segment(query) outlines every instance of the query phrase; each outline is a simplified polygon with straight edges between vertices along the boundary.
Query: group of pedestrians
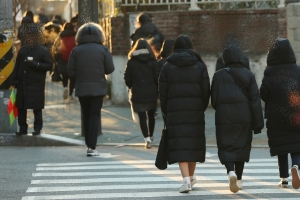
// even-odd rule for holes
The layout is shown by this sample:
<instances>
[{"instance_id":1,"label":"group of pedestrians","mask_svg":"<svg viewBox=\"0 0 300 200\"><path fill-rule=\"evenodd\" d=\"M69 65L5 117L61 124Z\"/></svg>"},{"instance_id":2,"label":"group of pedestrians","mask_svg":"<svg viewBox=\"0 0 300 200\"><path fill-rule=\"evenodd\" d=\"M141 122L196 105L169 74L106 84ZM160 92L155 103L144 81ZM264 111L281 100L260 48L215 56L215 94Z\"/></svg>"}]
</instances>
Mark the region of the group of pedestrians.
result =
<instances>
[{"instance_id":1,"label":"group of pedestrians","mask_svg":"<svg viewBox=\"0 0 300 200\"><path fill-rule=\"evenodd\" d=\"M249 60L237 45L227 45L222 54L221 59L223 66L214 74L211 85L206 65L199 53L194 50L190 37L186 35L180 35L174 40L166 39L150 21L147 15L142 14L137 17L141 25L132 36L133 45L128 55L128 60L124 75L125 83L128 88L129 98L133 111L138 114L141 131L145 139L145 146L150 149L155 125L155 112L159 98L167 135L167 158L169 164L178 163L183 179L183 184L179 191L183 193L191 191L193 186L197 182L195 172L197 162L205 162L206 147L205 132L205 112L211 98L211 104L215 111L216 135L219 160L227 169L230 191L237 192L242 188L242 177L245 162L249 162L253 133L258 134L264 126L261 99L266 103L267 132L268 136L271 156L277 156L280 175L279 187L288 187L288 153L292 156L292 186L297 190L300 186L299 174L300 156L300 68L296 63L295 55L288 39L277 39L269 50L266 67L262 84L259 90L254 74L249 69ZM18 122L20 129L17 135L26 135L28 127L26 120L27 109L33 109L35 119L34 124L34 135L40 134L43 122L42 117L42 111L45 99L45 80L47 71L51 70L53 63L57 63L65 74L64 80L69 79L82 108L83 123L87 148L87 156L95 156L99 155L96 148L103 99L107 92L107 86L106 75L114 71L112 56L107 47L104 46L105 36L101 27L95 23L86 23L78 29L71 22L64 25L64 29L59 35L52 49L55 54L55 62L52 57L44 42L40 27L30 21L22 31L22 47L18 54L13 75L13 85L18 89L16 103L19 110Z\"/></svg>"},{"instance_id":2,"label":"group of pedestrians","mask_svg":"<svg viewBox=\"0 0 300 200\"><path fill-rule=\"evenodd\" d=\"M300 156L300 68L296 63L295 55L288 39L277 39L269 51L267 59L267 64L261 86L259 90L254 74L250 71L249 59L234 42L229 42L218 60L217 70L213 77L211 86L206 64L194 49L190 38L186 35L181 35L175 40L164 40L160 53L161 57L155 59L154 49L146 38L139 38L135 43L128 56L128 61L124 75L125 82L129 90L129 99L134 112L138 113L141 130L145 139L145 146L150 149L155 124L154 115L157 97L160 101L162 114L167 132L167 159L169 164L178 163L183 179L183 184L179 191L183 193L191 191L193 186L196 182L195 170L197 162L205 162L206 147L205 134L205 112L211 98L211 104L215 111L216 135L219 161L225 166L227 171L230 191L237 192L242 188L242 177L245 162L249 162L253 134L259 134L264 126L263 114L261 100L265 102L265 115L267 119L267 131L271 156L277 156L280 175L279 187L288 187L288 154L291 153L292 163L292 186L297 190L300 186L299 174ZM166 52L165 46L170 47Z\"/></svg>"},{"instance_id":3,"label":"group of pedestrians","mask_svg":"<svg viewBox=\"0 0 300 200\"><path fill-rule=\"evenodd\" d=\"M60 29L61 25L57 26L53 22L45 24L38 23L34 23L32 17L25 16L23 22L19 30L19 35L21 42L21 46L16 59L12 85L17 89L16 100L16 105L19 111L18 122L19 130L15 135L20 136L28 134L27 114L27 109L33 109L34 117L34 130L33 135L40 135L43 125L42 110L45 104L45 81L47 72L56 68L62 76L64 89L63 98L73 98L72 93L75 89L75 94L79 99L82 111L83 128L85 135L85 140L87 147L87 156L95 156L99 155L96 149L97 138L99 130L101 111L104 96L107 94L107 84L106 75L114 72L114 67L111 54L107 47L103 45L105 41L105 36L101 26L95 23L87 23L83 25L77 30L77 16L73 18L70 22L66 22L63 26L63 30ZM67 87L69 80L69 91Z\"/></svg>"}]
</instances>

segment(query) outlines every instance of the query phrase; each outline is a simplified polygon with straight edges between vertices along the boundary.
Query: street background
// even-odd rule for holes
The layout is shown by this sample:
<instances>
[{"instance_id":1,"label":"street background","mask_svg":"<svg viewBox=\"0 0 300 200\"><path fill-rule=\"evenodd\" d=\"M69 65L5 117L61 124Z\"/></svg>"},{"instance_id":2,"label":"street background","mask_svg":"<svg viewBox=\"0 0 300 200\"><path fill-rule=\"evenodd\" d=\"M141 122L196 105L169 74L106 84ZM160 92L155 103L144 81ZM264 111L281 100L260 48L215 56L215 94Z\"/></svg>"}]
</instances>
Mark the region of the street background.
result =
<instances>
[{"instance_id":1,"label":"street background","mask_svg":"<svg viewBox=\"0 0 300 200\"><path fill-rule=\"evenodd\" d=\"M49 77L47 77L46 88L46 106L43 112L44 123L42 133L74 139L83 141L85 139L81 135L81 122L80 105L77 96L74 101L64 100L62 96L63 92L63 88L61 82L51 82ZM140 130L139 124L134 123L132 119L131 110L129 104L121 106L119 105L112 105L109 99L105 99L101 113L102 131L103 135L98 137L98 145L110 144L139 145L143 145L144 139ZM215 127L215 120L214 116L215 112L212 107L208 107L205 113L206 126L205 127L206 141L208 146L216 146ZM161 132L163 128L163 122L160 109L158 106L158 115L156 121L154 137L154 144L158 145L160 140ZM264 128L261 134L253 135L253 146L268 147L267 140L266 128ZM28 115L29 132L33 132L33 113L29 110Z\"/></svg>"}]
</instances>

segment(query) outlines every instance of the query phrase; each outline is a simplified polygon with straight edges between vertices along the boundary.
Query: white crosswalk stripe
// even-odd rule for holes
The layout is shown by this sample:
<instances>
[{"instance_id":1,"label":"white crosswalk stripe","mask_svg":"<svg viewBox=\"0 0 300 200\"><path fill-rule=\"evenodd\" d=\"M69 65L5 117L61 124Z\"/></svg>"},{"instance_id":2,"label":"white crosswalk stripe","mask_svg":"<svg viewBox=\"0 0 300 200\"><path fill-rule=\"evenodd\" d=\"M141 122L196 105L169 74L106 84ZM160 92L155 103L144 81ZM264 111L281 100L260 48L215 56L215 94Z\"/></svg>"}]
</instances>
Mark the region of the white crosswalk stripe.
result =
<instances>
[{"instance_id":1,"label":"white crosswalk stripe","mask_svg":"<svg viewBox=\"0 0 300 200\"><path fill-rule=\"evenodd\" d=\"M300 190L296 190L291 187L284 189L277 187L279 181L277 161L276 158L264 159L251 159L250 163L246 163L243 178L243 189L234 194L229 191L228 182L225 167L220 164L218 158L210 158L204 163L198 164L195 172L198 182L194 185L193 190L187 194L182 194L178 192L182 180L179 169L178 164L169 165L167 170L157 170L153 160L102 161L92 162L56 163L42 163L37 165L36 172L32 174L33 179L22 200L71 199L135 199L148 198L148 199L160 197L166 199L172 199L172 197L195 197L192 199L206 199L209 197L223 200L240 198L245 199L277 199L280 194L280 199L295 200L300 198Z\"/></svg>"}]
</instances>

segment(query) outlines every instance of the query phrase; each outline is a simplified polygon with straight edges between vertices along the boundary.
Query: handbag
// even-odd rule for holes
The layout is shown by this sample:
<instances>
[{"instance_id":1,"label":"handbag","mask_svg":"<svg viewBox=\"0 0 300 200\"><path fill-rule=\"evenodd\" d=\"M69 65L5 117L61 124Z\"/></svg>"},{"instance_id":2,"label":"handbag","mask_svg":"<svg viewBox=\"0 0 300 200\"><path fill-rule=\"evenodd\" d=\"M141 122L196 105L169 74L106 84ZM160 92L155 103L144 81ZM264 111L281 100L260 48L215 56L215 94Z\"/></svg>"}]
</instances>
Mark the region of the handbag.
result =
<instances>
[{"instance_id":1,"label":"handbag","mask_svg":"<svg viewBox=\"0 0 300 200\"><path fill-rule=\"evenodd\" d=\"M156 155L155 165L158 169L163 170L167 169L167 130L165 127L162 131L162 134L160 142L158 149L157 156Z\"/></svg>"}]
</instances>

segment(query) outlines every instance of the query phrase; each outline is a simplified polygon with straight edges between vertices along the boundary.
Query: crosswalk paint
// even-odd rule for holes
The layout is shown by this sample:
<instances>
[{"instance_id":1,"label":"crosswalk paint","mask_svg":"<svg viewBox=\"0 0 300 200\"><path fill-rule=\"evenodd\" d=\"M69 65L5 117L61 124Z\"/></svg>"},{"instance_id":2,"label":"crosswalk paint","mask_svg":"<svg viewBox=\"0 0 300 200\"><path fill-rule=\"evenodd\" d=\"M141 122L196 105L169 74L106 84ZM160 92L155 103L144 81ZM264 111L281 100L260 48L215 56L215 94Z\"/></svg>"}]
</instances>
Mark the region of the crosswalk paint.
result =
<instances>
[{"instance_id":1,"label":"crosswalk paint","mask_svg":"<svg viewBox=\"0 0 300 200\"><path fill-rule=\"evenodd\" d=\"M194 190L187 194L182 194L178 192L182 179L178 165L169 165L167 170L159 170L155 168L153 160L145 160L90 162L58 163L42 163L37 165L36 172L32 174L33 178L31 185L26 191L26 195L21 200L74 199L103 199L134 198L136 199L145 198L166 197L197 196L202 199L206 196L216 196L225 197L229 199L235 195L229 191L228 180L225 167L220 164L217 158L215 159L207 159L206 163L198 164L195 175L197 176L198 181L194 186ZM247 163L244 170L243 181L243 189L236 194L243 195L251 195L254 197L267 194L290 194L292 198L285 198L289 200L300 199L300 192L291 188L283 189L277 186L279 180L277 163L277 159L252 159L253 162ZM296 196L299 198L292 199Z\"/></svg>"},{"instance_id":2,"label":"crosswalk paint","mask_svg":"<svg viewBox=\"0 0 300 200\"><path fill-rule=\"evenodd\" d=\"M39 196L31 196L23 197L22 200L38 200L61 199L94 199L117 198L140 198L153 197L151 198L158 197L168 197L189 196L193 196L197 195L201 196L216 195L226 195L233 194L228 190L216 190L198 191L194 191L186 194L182 193L180 193L176 190L172 191L164 192L147 192L125 193L108 193L86 194L64 195ZM242 190L237 194L271 194L269 193L276 194L299 194L298 190L284 189L245 189L247 190Z\"/></svg>"},{"instance_id":3,"label":"crosswalk paint","mask_svg":"<svg viewBox=\"0 0 300 200\"><path fill-rule=\"evenodd\" d=\"M155 174L160 175L175 174L180 175L180 170L178 169L174 169L176 170L155 171L157 170L149 171L138 170L136 171L119 171L99 172L76 172L56 173L34 173L33 176L90 176L101 175L112 176L119 175L123 176L142 175L148 175ZM244 169L245 174L249 173L253 174L254 173L263 173L265 174L278 173L278 170L274 169ZM215 169L208 169L202 170L204 169L200 169L195 172L196 176L198 174L209 174L224 173L226 169L213 170ZM126 168L129 169L134 169L136 170L138 168Z\"/></svg>"},{"instance_id":4,"label":"crosswalk paint","mask_svg":"<svg viewBox=\"0 0 300 200\"><path fill-rule=\"evenodd\" d=\"M78 165L76 166L85 165L83 166L90 165L113 165L120 164L118 165L129 164L142 164L140 163L147 164L153 164L156 162L153 160L127 160L123 161L122 160L118 161L111 161L93 162L81 162L63 163L45 163L37 164L37 167L45 167L49 166L53 167L58 166L73 166ZM259 162L257 163L276 162L276 163L278 162L276 158L268 158L264 159L251 159L249 163L246 163L247 166L250 163L254 163ZM220 163L220 161L216 159L206 159L205 164L214 163Z\"/></svg>"},{"instance_id":5,"label":"crosswalk paint","mask_svg":"<svg viewBox=\"0 0 300 200\"><path fill-rule=\"evenodd\" d=\"M97 169L143 169L151 169L155 168L156 170L156 166L154 164L150 165L144 165L146 164L141 165L137 165L134 164L130 165L106 165L102 166L98 165L90 166L67 166L51 167L53 166L47 167L37 167L37 171L49 171L68 170L66 171L74 170L78 170ZM219 165L215 164L209 164L205 163L207 164L198 164L197 168L218 168L223 166L220 163ZM249 167L254 166L262 166L260 167L274 166L274 163L250 163L246 165L246 167L249 166ZM178 165L169 165L168 168L174 168L178 169Z\"/></svg>"},{"instance_id":6,"label":"crosswalk paint","mask_svg":"<svg viewBox=\"0 0 300 200\"><path fill-rule=\"evenodd\" d=\"M113 190L144 189L158 189L162 188L167 189L178 189L178 183L174 184L150 184L128 185L109 185L87 186L80 186L58 187L29 187L26 192L50 192L69 191L76 191L97 190ZM199 188L218 187L228 187L228 183L197 183L192 187L195 188ZM244 181L243 186L275 186L278 182L279 181L275 182L245 182Z\"/></svg>"}]
</instances>

